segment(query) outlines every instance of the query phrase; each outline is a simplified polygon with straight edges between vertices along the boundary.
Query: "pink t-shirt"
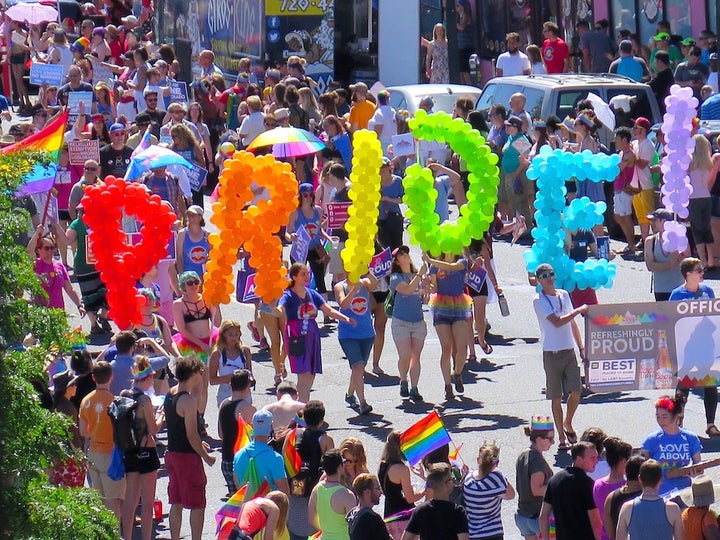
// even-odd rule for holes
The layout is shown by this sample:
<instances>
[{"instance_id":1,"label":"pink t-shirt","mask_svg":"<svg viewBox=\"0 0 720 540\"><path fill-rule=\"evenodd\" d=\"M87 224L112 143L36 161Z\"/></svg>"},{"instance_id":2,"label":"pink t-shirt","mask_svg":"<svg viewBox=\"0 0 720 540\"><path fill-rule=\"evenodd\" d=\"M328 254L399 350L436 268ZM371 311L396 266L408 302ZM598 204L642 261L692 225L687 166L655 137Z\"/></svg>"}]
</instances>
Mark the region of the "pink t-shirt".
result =
<instances>
[{"instance_id":1,"label":"pink t-shirt","mask_svg":"<svg viewBox=\"0 0 720 540\"><path fill-rule=\"evenodd\" d=\"M601 535L601 540L609 540L604 527L604 507L605 501L611 492L621 487L626 483L622 481L614 483L609 483L604 479L599 479L595 481L593 489L593 499L600 513L601 519L603 519L603 527Z\"/></svg>"},{"instance_id":2,"label":"pink t-shirt","mask_svg":"<svg viewBox=\"0 0 720 540\"><path fill-rule=\"evenodd\" d=\"M61 262L55 261L48 263L39 258L35 260L34 270L40 281L42 287L48 295L48 300L44 297L38 297L36 301L40 304L47 307L64 309L63 287L65 282L70 280L66 268Z\"/></svg>"},{"instance_id":3,"label":"pink t-shirt","mask_svg":"<svg viewBox=\"0 0 720 540\"><path fill-rule=\"evenodd\" d=\"M79 168L76 166L69 166L65 167L59 164L55 178L54 187L57 191L58 210L67 210L68 208L70 193L74 184L76 184L80 179L82 175Z\"/></svg>"}]
</instances>

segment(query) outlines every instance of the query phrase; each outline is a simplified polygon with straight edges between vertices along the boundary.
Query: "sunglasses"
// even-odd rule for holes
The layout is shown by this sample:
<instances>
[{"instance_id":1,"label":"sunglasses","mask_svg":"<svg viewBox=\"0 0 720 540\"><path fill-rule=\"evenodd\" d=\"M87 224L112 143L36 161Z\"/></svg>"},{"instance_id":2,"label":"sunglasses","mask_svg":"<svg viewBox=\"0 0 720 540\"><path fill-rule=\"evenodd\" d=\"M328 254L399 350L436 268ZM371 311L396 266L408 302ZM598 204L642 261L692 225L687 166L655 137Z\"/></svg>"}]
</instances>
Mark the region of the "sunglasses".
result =
<instances>
[{"instance_id":1,"label":"sunglasses","mask_svg":"<svg viewBox=\"0 0 720 540\"><path fill-rule=\"evenodd\" d=\"M145 102L157 102L158 100L158 98L146 98Z\"/></svg>"},{"instance_id":2,"label":"sunglasses","mask_svg":"<svg viewBox=\"0 0 720 540\"><path fill-rule=\"evenodd\" d=\"M542 272L544 273L540 273L537 277L541 279L546 279L551 278L555 276L555 273L553 272Z\"/></svg>"},{"instance_id":3,"label":"sunglasses","mask_svg":"<svg viewBox=\"0 0 720 540\"><path fill-rule=\"evenodd\" d=\"M693 273L699 273L703 274L705 273L705 269L703 268L697 268L690 271Z\"/></svg>"},{"instance_id":4,"label":"sunglasses","mask_svg":"<svg viewBox=\"0 0 720 540\"><path fill-rule=\"evenodd\" d=\"M301 197L306 198L311 198L315 195L311 193L303 193L302 192Z\"/></svg>"},{"instance_id":5,"label":"sunglasses","mask_svg":"<svg viewBox=\"0 0 720 540\"><path fill-rule=\"evenodd\" d=\"M277 127L277 124L270 122L265 122L264 125L268 127Z\"/></svg>"},{"instance_id":6,"label":"sunglasses","mask_svg":"<svg viewBox=\"0 0 720 540\"><path fill-rule=\"evenodd\" d=\"M199 285L200 282L196 280L189 280L184 283L188 286L195 286Z\"/></svg>"},{"instance_id":7,"label":"sunglasses","mask_svg":"<svg viewBox=\"0 0 720 540\"><path fill-rule=\"evenodd\" d=\"M55 250L55 246L50 246L44 245L46 246L42 246L40 249L44 251L53 251Z\"/></svg>"}]
</instances>

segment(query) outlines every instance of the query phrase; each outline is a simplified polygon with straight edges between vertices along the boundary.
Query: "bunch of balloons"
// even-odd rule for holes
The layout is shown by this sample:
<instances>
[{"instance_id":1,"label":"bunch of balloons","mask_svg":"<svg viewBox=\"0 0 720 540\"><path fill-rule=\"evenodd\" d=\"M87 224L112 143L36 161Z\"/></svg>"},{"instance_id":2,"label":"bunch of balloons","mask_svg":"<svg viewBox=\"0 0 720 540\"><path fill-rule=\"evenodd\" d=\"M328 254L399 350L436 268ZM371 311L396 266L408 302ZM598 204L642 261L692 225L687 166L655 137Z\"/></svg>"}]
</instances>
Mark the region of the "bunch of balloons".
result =
<instances>
[{"instance_id":1,"label":"bunch of balloons","mask_svg":"<svg viewBox=\"0 0 720 540\"><path fill-rule=\"evenodd\" d=\"M298 185L290 164L276 161L272 155L256 156L247 151L234 152L232 159L226 160L219 181L219 200L212 205L213 210L212 223L216 225L220 232L210 234L208 238L211 248L206 266L203 295L207 302L213 305L228 304L234 285L232 266L237 262L237 251L242 247L251 254L249 263L257 270L255 278L255 294L267 302L277 299L287 286L286 269L282 263L282 244L276 233L286 224L291 213L296 209ZM268 189L271 200L260 200L254 205L250 205L254 199L253 184Z\"/></svg>"},{"instance_id":2,"label":"bunch of balloons","mask_svg":"<svg viewBox=\"0 0 720 540\"><path fill-rule=\"evenodd\" d=\"M580 180L611 181L619 174L619 155L606 156L585 151L578 155L551 148L546 144L534 158L526 173L528 178L537 182L538 190L534 204L536 225L531 234L534 239L532 249L523 253L527 271L533 274L540 263L550 263L554 268L557 286L571 292L575 287L586 288L612 287L617 265L603 260L588 260L582 263L575 263L564 250L566 229L572 232L581 228L588 229L602 221L602 215L606 208L605 203L592 203L585 197L567 207L565 199L566 192L565 181L573 177ZM569 222L563 220L564 216L569 217Z\"/></svg>"},{"instance_id":3,"label":"bunch of balloons","mask_svg":"<svg viewBox=\"0 0 720 540\"><path fill-rule=\"evenodd\" d=\"M351 177L352 184L348 194L353 203L348 210L349 217L345 226L348 237L341 255L346 272L348 272L350 281L357 282L367 270L375 252L374 238L377 232L377 223L380 201L380 170L382 163L382 148L375 131L361 130L353 135L353 152Z\"/></svg>"},{"instance_id":4,"label":"bunch of balloons","mask_svg":"<svg viewBox=\"0 0 720 540\"><path fill-rule=\"evenodd\" d=\"M103 184L86 187L82 202L84 213L83 220L90 231L89 237L96 260L95 266L106 286L109 315L121 329L128 329L135 323L139 323L141 318L139 309L146 303L145 297L135 294L135 283L167 254L167 247L173 236L172 227L177 218L170 205L163 202L158 195L150 195L143 185L108 176ZM123 212L129 216L135 216L141 224L141 242L129 246L126 233L121 228Z\"/></svg>"},{"instance_id":5,"label":"bunch of balloons","mask_svg":"<svg viewBox=\"0 0 720 540\"><path fill-rule=\"evenodd\" d=\"M494 219L494 208L497 201L497 188L499 183L498 158L491 150L480 133L460 118L453 119L448 113L440 112L429 115L422 109L408 123L416 139L445 143L467 163L469 186L467 194L467 203L460 208L460 215L456 222L439 223L439 217L435 212L435 203L437 192L434 187L434 177L431 170L416 163L408 168L403 183L405 194L403 200L408 206L407 216L411 222L408 231L412 241L435 256L445 253L460 254L473 238L480 238Z\"/></svg>"},{"instance_id":6,"label":"bunch of balloons","mask_svg":"<svg viewBox=\"0 0 720 540\"><path fill-rule=\"evenodd\" d=\"M604 201L592 202L588 197L574 198L570 203L563 211L563 224L566 229L573 231L580 229L592 229L594 226L602 224L604 219L604 214L607 209L607 205Z\"/></svg>"},{"instance_id":7,"label":"bunch of balloons","mask_svg":"<svg viewBox=\"0 0 720 540\"><path fill-rule=\"evenodd\" d=\"M661 130L665 137L665 155L662 159L661 166L664 181L661 191L663 195L662 201L665 208L683 219L689 216L689 199L692 189L687 172L696 143L692 137L692 124L699 101L693 96L692 88L673 85L669 94L665 99L666 109ZM689 246L685 227L675 221L666 221L662 238L663 249L668 252L682 252Z\"/></svg>"}]
</instances>

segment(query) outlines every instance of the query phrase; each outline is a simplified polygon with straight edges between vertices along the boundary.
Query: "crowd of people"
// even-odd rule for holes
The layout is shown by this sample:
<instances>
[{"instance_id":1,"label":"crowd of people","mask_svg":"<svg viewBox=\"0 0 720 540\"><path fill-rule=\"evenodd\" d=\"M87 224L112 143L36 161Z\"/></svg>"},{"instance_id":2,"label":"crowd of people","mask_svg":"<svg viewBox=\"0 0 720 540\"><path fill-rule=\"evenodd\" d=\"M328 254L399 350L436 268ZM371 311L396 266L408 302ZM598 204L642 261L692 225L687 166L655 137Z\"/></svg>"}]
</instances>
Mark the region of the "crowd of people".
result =
<instances>
[{"instance_id":1,"label":"crowd of people","mask_svg":"<svg viewBox=\"0 0 720 540\"><path fill-rule=\"evenodd\" d=\"M325 421L325 403L310 398L316 376L323 373L321 325L337 325L337 337L349 366L344 402L361 416L374 412L364 390L367 363L375 376L397 372L399 399L423 402L419 386L421 367L440 373L446 402L465 393L465 365L492 354L485 306L502 296L502 273L492 257L497 233L528 237L533 226L535 186L525 173L533 157L546 145L572 152L603 152L597 133L602 126L591 101L579 101L574 118L533 118L521 93L480 113L465 97L457 100L452 114L480 131L499 158L498 216L491 228L462 252L414 260L405 242L402 174L416 158L435 175L437 222L453 219L468 187L468 172L462 159L441 143L423 142L417 157L394 155L392 136L408 132L409 111L392 109L386 89L373 94L363 82L318 93L299 56L261 70L243 58L235 84L228 86L209 49L198 54L200 76L190 86L188 103L170 99L170 87L180 68L171 46L152 46L152 7L143 2L138 16L114 9L103 25L89 5L77 29L67 21L28 28L6 19L4 32L27 37L12 40L13 55L62 66L67 82L57 87L43 85L34 104L19 72L15 78L25 122L12 125L0 145L8 145L42 129L64 110L72 91L91 92L92 103L82 103L64 138L100 140L99 158L71 166L66 145L61 155L53 193L15 201L31 215L32 227L16 241L26 246L45 294L33 301L64 310L66 296L90 322L89 339L112 334L109 345L94 360L85 349L66 359L48 358L54 410L75 420L68 446L87 453L54 463L51 479L60 485L83 486L86 477L117 517L124 538L132 538L139 503L142 538L150 539L158 468L168 472L171 538L180 538L183 509L190 510L191 537L200 539L207 502L205 468L217 461L204 438L210 385L216 386L222 473L230 496L243 485L266 479L271 491L244 505L235 526L237 537L306 539L320 529L326 539L502 538L501 501L519 498L515 524L525 539L548 538L553 517L558 538L683 538L718 537L717 522L709 519L706 479L669 478L666 471L700 462L700 439L682 426L685 391L655 402L658 430L644 439L644 456L632 456L630 445L593 427L578 437L572 425L584 385L574 348L585 361L582 338L574 319L597 301L593 292L555 289L553 267L542 264L528 280L539 290L533 305L540 324L547 397L553 417L534 417L525 430L531 446L517 458L515 488L499 470L499 448L493 442L478 447L477 468L459 467L447 445L425 457L421 466L411 468L401 450L399 431L390 432L378 467L369 467L361 438L345 438L336 448ZM248 330L260 349L270 351L277 401L258 410L254 405L253 352L243 340L243 326L203 299L202 281L210 249L204 203L232 151L247 148L261 133L279 126L293 126L314 132L327 146L316 154L290 159L298 180L297 208L280 234L287 244L296 243L301 226L310 237L306 260L288 260L288 288L274 302L258 302ZM659 235L672 215L658 205L655 195L661 176L662 141L650 143L651 122L640 116L615 131L615 150L620 156L620 174L613 184L614 215L628 246L619 255L645 258L656 300L712 297L712 289L701 284L703 272L720 264L720 183L720 155L697 129L689 174L692 187L689 227L697 257L664 251ZM137 292L145 298L140 324L114 334L102 280L97 270L83 217L83 190L110 175L124 177L133 151L144 139L165 146L208 171L207 185L188 191L167 167L155 167L137 179L176 211L174 258L162 260L137 281ZM682 54L672 46L669 29L659 25L651 55L629 34L615 46L600 21L594 30L579 24L585 71L615 72L650 82L661 104L673 81L691 86L701 100L700 115L706 119L717 93L717 58L710 33L682 41ZM390 272L352 282L339 255L348 236L344 228L328 229L328 203L350 202L353 134L362 129L375 130L382 145L377 251L391 250ZM567 50L554 23L545 23L546 41L521 53L519 36L510 33L497 65L497 76L569 70ZM125 477L113 475L113 425L106 411L115 396L136 399L136 447L124 454ZM427 75L436 83L448 77L446 30L436 25L428 45ZM567 250L575 261L598 255L596 238L606 231L601 227L568 235ZM428 332L423 305L428 304L442 353L435 367L421 358ZM567 197L605 201L603 183L568 181ZM555 474L544 458L558 435L558 452L570 452L574 465ZM717 389L705 389L707 435L720 435L714 423ZM302 463L301 473L287 470L283 459L291 432ZM381 366L388 318L398 366ZM252 440L237 452L238 418L253 429ZM481 270L485 277L477 288L466 284L467 274ZM162 464L158 456L157 434L168 432ZM665 511L668 531L648 527ZM112 74L113 83L93 77L97 68ZM384 521L373 510L384 493ZM136 232L135 220L123 219L124 232ZM424 97L419 107L432 113L434 100ZM470 21L461 13L457 30L465 31ZM640 238L636 243L633 215L639 224ZM268 196L258 187L255 202ZM659 503L661 493L677 501ZM570 393L563 412L563 392Z\"/></svg>"}]
</instances>

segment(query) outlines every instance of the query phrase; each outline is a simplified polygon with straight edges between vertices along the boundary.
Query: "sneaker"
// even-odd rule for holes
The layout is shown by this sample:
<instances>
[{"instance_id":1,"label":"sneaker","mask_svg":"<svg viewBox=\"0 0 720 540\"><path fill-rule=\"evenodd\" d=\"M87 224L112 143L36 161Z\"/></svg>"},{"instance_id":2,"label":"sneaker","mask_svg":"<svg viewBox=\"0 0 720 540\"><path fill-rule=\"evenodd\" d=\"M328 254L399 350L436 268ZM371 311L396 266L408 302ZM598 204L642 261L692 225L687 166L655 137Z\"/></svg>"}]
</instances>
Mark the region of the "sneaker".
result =
<instances>
[{"instance_id":1,"label":"sneaker","mask_svg":"<svg viewBox=\"0 0 720 540\"><path fill-rule=\"evenodd\" d=\"M253 338L256 342L260 342L261 338L259 333L254 322L247 322L247 326L251 333Z\"/></svg>"},{"instance_id":2,"label":"sneaker","mask_svg":"<svg viewBox=\"0 0 720 540\"><path fill-rule=\"evenodd\" d=\"M406 381L401 381L400 386L400 395L403 399L404 398L410 397L410 395L408 387L408 382Z\"/></svg>"},{"instance_id":3,"label":"sneaker","mask_svg":"<svg viewBox=\"0 0 720 540\"><path fill-rule=\"evenodd\" d=\"M354 407L358 406L357 397L356 399L355 395L351 395L345 394L345 402L352 407Z\"/></svg>"},{"instance_id":4,"label":"sneaker","mask_svg":"<svg viewBox=\"0 0 720 540\"><path fill-rule=\"evenodd\" d=\"M366 415L373 411L373 407L366 402L363 402L360 407L359 412L360 415Z\"/></svg>"},{"instance_id":5,"label":"sneaker","mask_svg":"<svg viewBox=\"0 0 720 540\"><path fill-rule=\"evenodd\" d=\"M447 400L451 400L455 397L452 389L452 385L445 385L445 399Z\"/></svg>"},{"instance_id":6,"label":"sneaker","mask_svg":"<svg viewBox=\"0 0 720 540\"><path fill-rule=\"evenodd\" d=\"M417 401L423 401L423 398L416 387L413 387L410 391L409 396L412 400Z\"/></svg>"},{"instance_id":7,"label":"sneaker","mask_svg":"<svg viewBox=\"0 0 720 540\"><path fill-rule=\"evenodd\" d=\"M460 374L456 374L452 375L452 380L454 384L455 388L455 391L459 394L464 394L464 386L462 380L462 375Z\"/></svg>"}]
</instances>

